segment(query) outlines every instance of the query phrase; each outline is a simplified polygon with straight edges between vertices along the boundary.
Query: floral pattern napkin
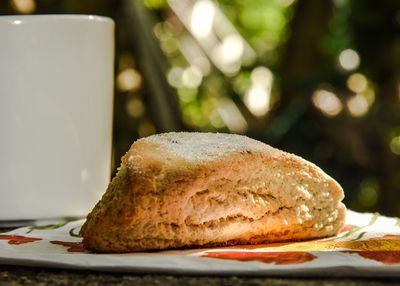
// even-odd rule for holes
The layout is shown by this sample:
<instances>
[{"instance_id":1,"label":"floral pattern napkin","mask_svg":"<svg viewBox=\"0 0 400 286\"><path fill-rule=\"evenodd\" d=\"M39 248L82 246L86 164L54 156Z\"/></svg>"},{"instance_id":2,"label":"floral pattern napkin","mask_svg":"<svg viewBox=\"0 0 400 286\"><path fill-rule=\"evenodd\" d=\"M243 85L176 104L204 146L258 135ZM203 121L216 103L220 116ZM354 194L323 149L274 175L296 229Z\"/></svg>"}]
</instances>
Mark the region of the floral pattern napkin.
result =
<instances>
[{"instance_id":1,"label":"floral pattern napkin","mask_svg":"<svg viewBox=\"0 0 400 286\"><path fill-rule=\"evenodd\" d=\"M400 276L400 219L387 217L376 214L360 213L348 211L346 224L335 237L299 242L291 242L257 245L238 246L206 249L173 250L154 252L142 252L122 254L95 254L84 249L78 234L84 220L66 221L55 224L23 227L6 233L0 233L0 264L63 268L142 273L198 274L211 275L262 275L271 276L275 275L296 276L349 276L353 277L366 276Z\"/></svg>"}]
</instances>

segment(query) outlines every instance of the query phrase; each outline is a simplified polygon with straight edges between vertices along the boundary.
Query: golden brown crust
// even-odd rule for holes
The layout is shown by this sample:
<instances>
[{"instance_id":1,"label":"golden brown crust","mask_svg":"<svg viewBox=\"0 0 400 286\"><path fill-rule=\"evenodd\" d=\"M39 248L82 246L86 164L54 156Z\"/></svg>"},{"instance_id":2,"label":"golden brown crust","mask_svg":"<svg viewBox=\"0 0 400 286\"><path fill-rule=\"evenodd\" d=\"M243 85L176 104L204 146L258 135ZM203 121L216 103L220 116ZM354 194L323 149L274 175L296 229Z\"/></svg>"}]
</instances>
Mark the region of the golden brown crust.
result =
<instances>
[{"instance_id":1,"label":"golden brown crust","mask_svg":"<svg viewBox=\"0 0 400 286\"><path fill-rule=\"evenodd\" d=\"M337 183L316 166L294 155L283 152L257 141L238 135L199 133L168 133L137 140L123 158L121 166L117 175L110 184L104 196L89 215L81 231L85 247L93 251L102 252L123 252L144 250L216 245L245 244L307 239L332 235L343 225L345 214L345 206L339 202L343 199L343 191Z\"/></svg>"}]
</instances>

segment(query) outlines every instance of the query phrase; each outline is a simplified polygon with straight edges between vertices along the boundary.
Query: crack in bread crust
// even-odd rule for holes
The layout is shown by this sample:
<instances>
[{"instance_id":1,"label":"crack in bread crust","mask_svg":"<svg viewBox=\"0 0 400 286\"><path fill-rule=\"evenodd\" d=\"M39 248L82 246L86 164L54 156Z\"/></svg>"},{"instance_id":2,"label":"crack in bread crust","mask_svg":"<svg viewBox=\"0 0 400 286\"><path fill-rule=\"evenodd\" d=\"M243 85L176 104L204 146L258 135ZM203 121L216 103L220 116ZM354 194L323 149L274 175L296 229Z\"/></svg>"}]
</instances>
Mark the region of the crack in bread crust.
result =
<instances>
[{"instance_id":1,"label":"crack in bread crust","mask_svg":"<svg viewBox=\"0 0 400 286\"><path fill-rule=\"evenodd\" d=\"M199 224L195 224L186 222L186 219L184 226L187 227L193 228L194 227L199 227L204 226L211 229L219 227L223 227L224 224L231 223L237 220L237 221L244 222L254 222L256 219L248 217L240 213L237 214L224 217L217 219L203 222ZM257 219L258 220L261 220L267 216L274 215L285 209L290 211L290 208L282 207L280 207L277 211L273 212L266 212L261 218ZM167 224L169 223L164 223Z\"/></svg>"}]
</instances>

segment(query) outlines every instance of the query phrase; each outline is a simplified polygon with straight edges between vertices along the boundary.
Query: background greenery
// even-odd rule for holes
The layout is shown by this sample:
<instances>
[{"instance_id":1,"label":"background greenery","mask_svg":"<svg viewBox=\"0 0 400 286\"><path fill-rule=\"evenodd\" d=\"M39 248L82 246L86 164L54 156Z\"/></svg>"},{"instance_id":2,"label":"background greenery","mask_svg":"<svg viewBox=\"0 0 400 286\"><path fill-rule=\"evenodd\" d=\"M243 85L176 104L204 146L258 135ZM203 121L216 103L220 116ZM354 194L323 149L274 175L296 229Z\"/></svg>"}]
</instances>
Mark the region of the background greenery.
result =
<instances>
[{"instance_id":1,"label":"background greenery","mask_svg":"<svg viewBox=\"0 0 400 286\"><path fill-rule=\"evenodd\" d=\"M96 14L112 17L117 23L115 73L116 77L114 128L113 173L119 164L119 160L135 139L159 132L180 130L243 133L279 148L298 154L320 166L340 182L346 193L345 203L352 209L360 211L377 211L389 215L400 216L400 1L348 0L321 1L317 0L221 0L215 1L167 0L11 0L0 2L0 14L42 14L53 13Z\"/></svg>"}]
</instances>

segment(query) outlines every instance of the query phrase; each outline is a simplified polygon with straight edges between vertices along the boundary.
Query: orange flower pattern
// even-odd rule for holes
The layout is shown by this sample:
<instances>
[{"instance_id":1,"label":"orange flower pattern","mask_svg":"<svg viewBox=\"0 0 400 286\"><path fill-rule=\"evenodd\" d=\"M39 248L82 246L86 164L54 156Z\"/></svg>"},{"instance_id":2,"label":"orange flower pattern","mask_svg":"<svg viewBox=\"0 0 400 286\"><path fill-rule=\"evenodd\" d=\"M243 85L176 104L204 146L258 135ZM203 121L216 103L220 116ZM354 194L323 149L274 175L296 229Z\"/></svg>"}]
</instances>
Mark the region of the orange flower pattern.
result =
<instances>
[{"instance_id":1,"label":"orange flower pattern","mask_svg":"<svg viewBox=\"0 0 400 286\"><path fill-rule=\"evenodd\" d=\"M364 258L380 262L387 265L400 264L400 251L381 251L377 250L379 251L345 251L345 253L356 254Z\"/></svg>"},{"instance_id":2,"label":"orange flower pattern","mask_svg":"<svg viewBox=\"0 0 400 286\"><path fill-rule=\"evenodd\" d=\"M0 240L7 240L9 245L10 244L13 245L17 245L29 243L36 241L42 240L42 238L30 237L23 236L19 235L0 235Z\"/></svg>"},{"instance_id":3,"label":"orange flower pattern","mask_svg":"<svg viewBox=\"0 0 400 286\"><path fill-rule=\"evenodd\" d=\"M365 231L369 227L373 227L377 222L379 216L376 214L371 216L370 220L364 225L347 224L338 232L337 236L332 238L295 242L269 243L271 244L237 246L227 247L228 251L220 250L222 251L207 251L201 256L206 257L243 261L257 261L267 263L272 263L277 265L306 263L319 258L310 252L317 253L321 251L328 251L352 254L355 254L363 258L387 264L400 264L400 234L383 234ZM364 239L366 235L371 237Z\"/></svg>"},{"instance_id":4,"label":"orange flower pattern","mask_svg":"<svg viewBox=\"0 0 400 286\"><path fill-rule=\"evenodd\" d=\"M63 247L67 247L67 251L70 252L84 252L85 250L82 243L80 242L75 242L57 241L50 241L51 244L65 246Z\"/></svg>"},{"instance_id":5,"label":"orange flower pattern","mask_svg":"<svg viewBox=\"0 0 400 286\"><path fill-rule=\"evenodd\" d=\"M304 252L264 252L242 251L213 251L205 253L202 257L215 258L232 260L245 261L257 261L272 264L278 265L299 264L312 261L318 257L310 253Z\"/></svg>"}]
</instances>

